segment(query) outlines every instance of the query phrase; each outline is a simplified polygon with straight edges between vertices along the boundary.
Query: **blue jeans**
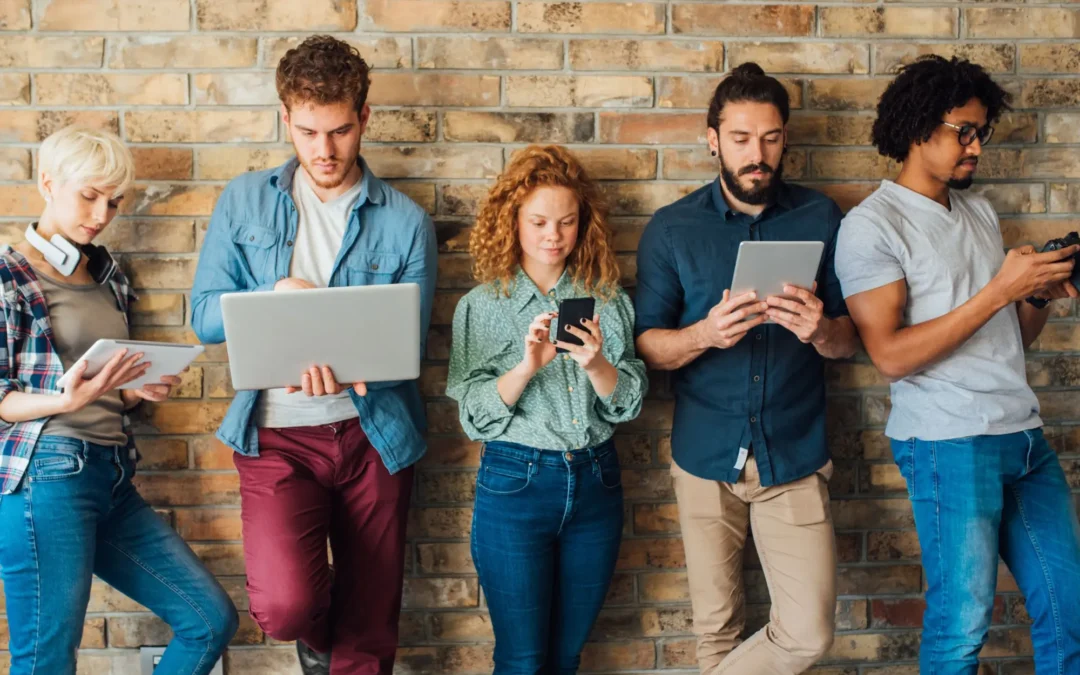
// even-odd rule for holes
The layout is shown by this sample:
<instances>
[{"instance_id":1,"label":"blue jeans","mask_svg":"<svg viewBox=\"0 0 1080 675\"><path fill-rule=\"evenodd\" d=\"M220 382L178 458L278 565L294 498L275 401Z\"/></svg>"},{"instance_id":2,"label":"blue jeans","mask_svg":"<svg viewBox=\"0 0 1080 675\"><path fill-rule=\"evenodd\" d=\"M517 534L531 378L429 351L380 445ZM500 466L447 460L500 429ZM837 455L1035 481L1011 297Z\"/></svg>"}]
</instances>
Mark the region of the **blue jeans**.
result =
<instances>
[{"instance_id":1,"label":"blue jeans","mask_svg":"<svg viewBox=\"0 0 1080 675\"><path fill-rule=\"evenodd\" d=\"M1068 485L1058 459L1045 440L1040 429L997 436L980 436L944 441L892 441L892 449L896 463L908 484L927 582L926 602L920 657L920 675L976 675L977 657L988 635L996 585L999 554L1010 569L1026 599L1026 607L1033 620L1031 631L1037 675L1074 675L1080 672L1080 530Z\"/></svg>"},{"instance_id":2,"label":"blue jeans","mask_svg":"<svg viewBox=\"0 0 1080 675\"><path fill-rule=\"evenodd\" d=\"M10 633L11 675L73 675L94 574L160 616L175 633L154 675L204 675L212 669L238 628L238 616L230 598L184 542L140 497L131 481L135 463L125 448L101 446L59 436L46 436L38 440L25 481L18 491L0 498L0 554Z\"/></svg>"},{"instance_id":3,"label":"blue jeans","mask_svg":"<svg viewBox=\"0 0 1080 675\"><path fill-rule=\"evenodd\" d=\"M623 505L620 468L614 445L609 441L595 448L566 452L540 450L509 443L493 442L486 444L478 474L471 542L473 560L487 601L496 642L494 651L495 675L576 674L581 651L604 602L618 555L623 523Z\"/></svg>"}]
</instances>

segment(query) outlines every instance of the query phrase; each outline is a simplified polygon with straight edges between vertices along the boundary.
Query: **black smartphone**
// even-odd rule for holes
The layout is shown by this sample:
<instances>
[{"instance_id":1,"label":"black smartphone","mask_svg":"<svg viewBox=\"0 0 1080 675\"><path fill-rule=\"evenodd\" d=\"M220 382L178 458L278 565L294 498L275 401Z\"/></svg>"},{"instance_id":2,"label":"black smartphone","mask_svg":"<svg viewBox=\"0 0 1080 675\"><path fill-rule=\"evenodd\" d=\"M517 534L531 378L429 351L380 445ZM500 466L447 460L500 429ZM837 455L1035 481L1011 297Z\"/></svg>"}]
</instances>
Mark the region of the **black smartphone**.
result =
<instances>
[{"instance_id":1,"label":"black smartphone","mask_svg":"<svg viewBox=\"0 0 1080 675\"><path fill-rule=\"evenodd\" d=\"M559 341L580 346L584 343L577 337L565 329L568 324L583 330L587 330L582 323L583 319L592 319L595 311L595 299L590 297L565 299L559 304L558 311L559 315L557 319L558 323L556 338ZM565 352L565 349L557 348L557 352Z\"/></svg>"}]
</instances>

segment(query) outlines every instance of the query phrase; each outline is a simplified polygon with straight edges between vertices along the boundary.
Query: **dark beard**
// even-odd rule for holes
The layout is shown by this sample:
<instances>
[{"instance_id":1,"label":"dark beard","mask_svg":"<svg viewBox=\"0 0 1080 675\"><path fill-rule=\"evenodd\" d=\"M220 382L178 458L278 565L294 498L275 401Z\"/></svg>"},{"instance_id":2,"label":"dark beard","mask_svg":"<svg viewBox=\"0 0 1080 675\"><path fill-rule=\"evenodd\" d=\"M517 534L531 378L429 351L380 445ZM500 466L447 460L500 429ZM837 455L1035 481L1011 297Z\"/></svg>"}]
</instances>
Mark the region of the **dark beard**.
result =
<instances>
[{"instance_id":1,"label":"dark beard","mask_svg":"<svg viewBox=\"0 0 1080 675\"><path fill-rule=\"evenodd\" d=\"M950 189L961 190L965 190L971 187L974 180L974 175L964 179L951 179L947 181L947 185Z\"/></svg>"},{"instance_id":2,"label":"dark beard","mask_svg":"<svg viewBox=\"0 0 1080 675\"><path fill-rule=\"evenodd\" d=\"M748 173L756 169L767 173L768 182L760 181L748 190L742 187L738 181L735 174L728 169L722 159L720 173L723 183L732 196L737 200L748 205L763 205L770 204L774 199L781 183L783 167L783 157L776 170L764 163L742 167L739 173Z\"/></svg>"}]
</instances>

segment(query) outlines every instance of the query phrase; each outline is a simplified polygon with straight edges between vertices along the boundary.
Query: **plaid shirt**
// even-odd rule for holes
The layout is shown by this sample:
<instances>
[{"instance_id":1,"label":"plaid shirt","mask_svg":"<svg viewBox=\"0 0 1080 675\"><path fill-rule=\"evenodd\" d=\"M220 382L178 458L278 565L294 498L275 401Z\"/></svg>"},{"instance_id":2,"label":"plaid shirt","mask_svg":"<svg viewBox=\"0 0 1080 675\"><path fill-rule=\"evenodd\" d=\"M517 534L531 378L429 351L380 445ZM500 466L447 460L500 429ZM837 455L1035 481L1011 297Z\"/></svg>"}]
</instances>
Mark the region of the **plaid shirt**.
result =
<instances>
[{"instance_id":1,"label":"plaid shirt","mask_svg":"<svg viewBox=\"0 0 1080 675\"><path fill-rule=\"evenodd\" d=\"M62 390L56 385L65 370L57 351L45 297L37 277L26 257L6 245L0 251L0 285L4 317L0 329L0 401L12 391L45 394L59 394ZM47 418L12 423L0 420L0 494L10 494L17 489L28 467L35 445ZM108 282L116 297L118 306L127 318L131 304L136 298L126 277L118 268Z\"/></svg>"}]
</instances>

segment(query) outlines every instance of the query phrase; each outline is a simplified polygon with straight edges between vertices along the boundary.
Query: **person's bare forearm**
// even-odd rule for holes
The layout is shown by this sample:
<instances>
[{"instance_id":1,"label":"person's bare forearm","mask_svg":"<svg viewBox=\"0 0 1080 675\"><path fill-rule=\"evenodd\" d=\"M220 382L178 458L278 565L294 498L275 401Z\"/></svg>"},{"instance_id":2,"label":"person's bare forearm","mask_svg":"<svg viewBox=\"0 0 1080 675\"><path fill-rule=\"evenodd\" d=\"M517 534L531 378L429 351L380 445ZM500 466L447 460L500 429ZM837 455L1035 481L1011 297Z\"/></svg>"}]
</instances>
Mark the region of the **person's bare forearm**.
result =
<instances>
[{"instance_id":1,"label":"person's bare forearm","mask_svg":"<svg viewBox=\"0 0 1080 675\"><path fill-rule=\"evenodd\" d=\"M535 372L531 372L524 363L520 363L497 379L497 390L504 404L509 407L515 405L531 380L535 376Z\"/></svg>"},{"instance_id":2,"label":"person's bare forearm","mask_svg":"<svg viewBox=\"0 0 1080 675\"><path fill-rule=\"evenodd\" d=\"M0 403L0 419L11 424L50 417L67 412L65 400L56 395L28 393L17 391L11 391Z\"/></svg>"},{"instance_id":3,"label":"person's bare forearm","mask_svg":"<svg viewBox=\"0 0 1080 675\"><path fill-rule=\"evenodd\" d=\"M1040 310L1029 303L1021 301L1016 303L1018 318L1023 344L1026 350L1037 339L1046 325L1050 312L1050 304Z\"/></svg>"},{"instance_id":4,"label":"person's bare forearm","mask_svg":"<svg viewBox=\"0 0 1080 675\"><path fill-rule=\"evenodd\" d=\"M595 393L601 398L610 396L614 391L618 381L618 371L608 360L603 360L594 370L585 370Z\"/></svg>"},{"instance_id":5,"label":"person's bare forearm","mask_svg":"<svg viewBox=\"0 0 1080 675\"><path fill-rule=\"evenodd\" d=\"M699 322L680 329L651 329L641 334L636 341L638 354L648 367L655 370L676 370L695 360L709 348L703 337L702 324Z\"/></svg>"},{"instance_id":6,"label":"person's bare forearm","mask_svg":"<svg viewBox=\"0 0 1080 675\"><path fill-rule=\"evenodd\" d=\"M842 317L835 319L825 319L826 328L824 337L819 341L814 341L813 346L821 356L827 359L842 359L849 358L855 354L859 346L859 338L853 322L847 317Z\"/></svg>"},{"instance_id":7,"label":"person's bare forearm","mask_svg":"<svg viewBox=\"0 0 1080 675\"><path fill-rule=\"evenodd\" d=\"M869 355L882 374L891 379L900 379L917 373L951 354L1008 304L1002 304L1000 295L987 287L959 307L944 315L916 325L902 328L893 332L890 338L881 342Z\"/></svg>"}]
</instances>

